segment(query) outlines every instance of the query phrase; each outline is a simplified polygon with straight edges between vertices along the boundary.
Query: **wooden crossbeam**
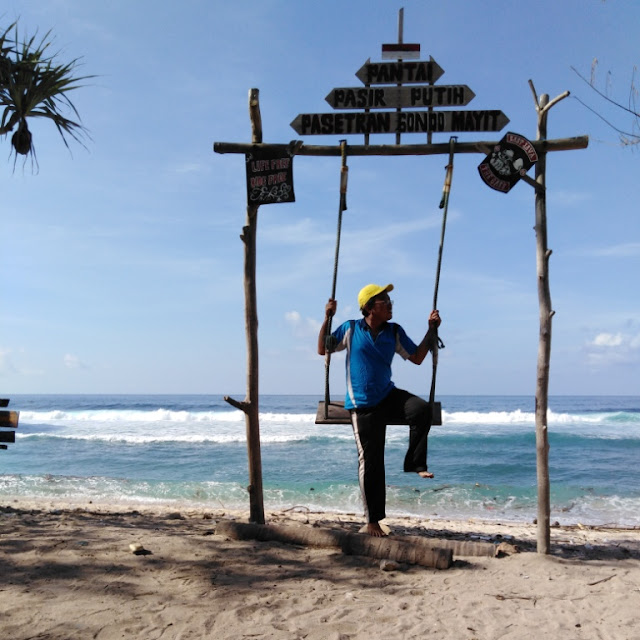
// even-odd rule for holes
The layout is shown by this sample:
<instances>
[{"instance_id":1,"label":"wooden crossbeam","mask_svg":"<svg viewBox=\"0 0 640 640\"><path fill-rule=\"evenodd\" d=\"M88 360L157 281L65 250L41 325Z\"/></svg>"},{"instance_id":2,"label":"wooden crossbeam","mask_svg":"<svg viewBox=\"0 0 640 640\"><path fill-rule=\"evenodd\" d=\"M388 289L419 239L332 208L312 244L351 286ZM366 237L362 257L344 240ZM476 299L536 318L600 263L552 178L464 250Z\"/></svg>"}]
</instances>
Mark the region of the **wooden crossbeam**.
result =
<instances>
[{"instance_id":1,"label":"wooden crossbeam","mask_svg":"<svg viewBox=\"0 0 640 640\"><path fill-rule=\"evenodd\" d=\"M214 142L213 149L215 153L224 154L249 154L257 148L285 153L289 151L293 154L301 156L341 156L341 145L313 145L299 144L300 140L285 144L266 144L219 142ZM451 145L447 142L434 144L391 145L347 145L348 156L378 156L433 155L448 154ZM537 153L584 149L588 147L589 139L587 135L567 138L530 141ZM478 141L476 142L457 142L455 148L455 154L479 153L485 155L488 149L492 149L499 141Z\"/></svg>"},{"instance_id":2,"label":"wooden crossbeam","mask_svg":"<svg viewBox=\"0 0 640 640\"><path fill-rule=\"evenodd\" d=\"M0 442L5 443L15 443L15 432L13 431L6 431L0 430Z\"/></svg>"}]
</instances>

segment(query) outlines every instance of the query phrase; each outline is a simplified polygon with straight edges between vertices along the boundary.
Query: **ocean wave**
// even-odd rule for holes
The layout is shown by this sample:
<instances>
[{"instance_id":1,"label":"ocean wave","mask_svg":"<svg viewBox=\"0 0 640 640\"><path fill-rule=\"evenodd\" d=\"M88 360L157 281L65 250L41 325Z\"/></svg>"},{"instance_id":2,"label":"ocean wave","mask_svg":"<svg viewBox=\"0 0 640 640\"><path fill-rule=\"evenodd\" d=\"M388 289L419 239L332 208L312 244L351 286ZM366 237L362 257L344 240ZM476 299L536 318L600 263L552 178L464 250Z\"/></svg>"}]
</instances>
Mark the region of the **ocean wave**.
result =
<instances>
[{"instance_id":1,"label":"ocean wave","mask_svg":"<svg viewBox=\"0 0 640 640\"><path fill-rule=\"evenodd\" d=\"M22 411L20 417L21 428L16 434L18 438L63 438L79 440L144 444L167 442L231 444L246 441L244 412L238 410L192 411L157 408L152 410ZM518 409L510 411L443 411L443 425L432 428L431 437L463 437L518 436L533 433L535 426L535 413ZM627 411L604 413L572 413L549 410L547 422L551 434L594 439L640 439L640 414ZM258 417L263 444L307 442L317 437L325 437L331 440L352 439L350 425L315 425L315 414L308 413L264 412ZM405 430L398 426L392 426L388 432L389 441L405 437Z\"/></svg>"},{"instance_id":2,"label":"ocean wave","mask_svg":"<svg viewBox=\"0 0 640 640\"><path fill-rule=\"evenodd\" d=\"M174 422L178 423L199 422L217 422L222 421L239 422L244 420L244 413L239 410L193 412L192 411L157 408L149 411L133 410L103 410L69 411L58 410L44 411L20 411L20 420L26 423L69 422L127 422L132 423L155 422ZM509 424L535 424L535 413L518 409L513 411L447 411L443 409L443 420L450 423ZM596 423L608 420L615 422L640 422L640 413L620 412L586 414L560 413L548 410L548 422L559 423ZM315 422L315 413L260 412L260 422L270 423L304 423Z\"/></svg>"},{"instance_id":3,"label":"ocean wave","mask_svg":"<svg viewBox=\"0 0 640 640\"><path fill-rule=\"evenodd\" d=\"M465 423L500 425L534 425L536 418L535 412L527 412L518 409L514 411L489 411L485 412L471 411L449 412L443 410L443 422L452 424ZM598 424L610 417L604 414L581 414L557 413L552 410L548 410L547 415L548 424Z\"/></svg>"},{"instance_id":4,"label":"ocean wave","mask_svg":"<svg viewBox=\"0 0 640 640\"><path fill-rule=\"evenodd\" d=\"M17 440L41 440L48 439L91 442L100 443L119 443L137 445L147 445L164 443L187 444L223 444L246 443L246 436L244 432L235 434L173 434L169 433L158 435L121 434L117 433L103 433L99 434L91 433L80 434L42 432L16 433ZM277 444L288 444L308 442L314 440L318 441L318 445L329 440L353 440L353 434L349 431L344 434L339 434L329 437L312 433L266 434L261 434L260 440L262 445Z\"/></svg>"},{"instance_id":5,"label":"ocean wave","mask_svg":"<svg viewBox=\"0 0 640 640\"><path fill-rule=\"evenodd\" d=\"M184 410L172 410L159 408L150 411L130 410L103 410L69 411L56 410L40 412L36 411L21 411L20 416L21 422L38 424L67 422L76 423L182 423L207 423L232 422L244 422L245 414L239 410L193 412ZM261 412L259 416L261 422L272 424L299 424L315 422L315 413L287 413Z\"/></svg>"},{"instance_id":6,"label":"ocean wave","mask_svg":"<svg viewBox=\"0 0 640 640\"><path fill-rule=\"evenodd\" d=\"M606 416L607 420L608 420L614 423L619 423L640 424L640 412L634 413L635 412L618 411L620 412L615 412Z\"/></svg>"},{"instance_id":7,"label":"ocean wave","mask_svg":"<svg viewBox=\"0 0 640 640\"><path fill-rule=\"evenodd\" d=\"M54 410L41 412L37 411L20 411L20 421L28 423L67 422L122 422L133 423L156 422L174 422L178 423L197 422L212 422L221 420L241 422L244 418L244 413L238 410L194 412L183 410L172 410L160 408L149 411L131 410L103 410L69 411Z\"/></svg>"}]
</instances>

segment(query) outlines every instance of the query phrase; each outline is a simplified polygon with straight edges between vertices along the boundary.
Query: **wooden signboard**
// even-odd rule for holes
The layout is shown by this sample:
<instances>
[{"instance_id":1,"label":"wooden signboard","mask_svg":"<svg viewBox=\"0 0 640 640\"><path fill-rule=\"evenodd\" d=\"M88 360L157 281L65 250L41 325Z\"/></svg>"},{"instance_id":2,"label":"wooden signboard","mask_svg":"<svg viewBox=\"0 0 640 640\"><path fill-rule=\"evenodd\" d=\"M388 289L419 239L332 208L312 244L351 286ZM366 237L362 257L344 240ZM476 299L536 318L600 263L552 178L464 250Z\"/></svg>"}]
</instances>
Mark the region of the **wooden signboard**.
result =
<instances>
[{"instance_id":1,"label":"wooden signboard","mask_svg":"<svg viewBox=\"0 0 640 640\"><path fill-rule=\"evenodd\" d=\"M291 122L291 126L299 135L330 135L392 133L461 132L482 131L500 131L510 121L501 110L481 110L479 111L416 111L363 113L359 112L335 113L300 114Z\"/></svg>"},{"instance_id":2,"label":"wooden signboard","mask_svg":"<svg viewBox=\"0 0 640 640\"><path fill-rule=\"evenodd\" d=\"M532 143L523 136L512 132L508 132L479 166L478 170L483 181L493 189L506 193L517 183L538 160L538 155Z\"/></svg>"},{"instance_id":3,"label":"wooden signboard","mask_svg":"<svg viewBox=\"0 0 640 640\"><path fill-rule=\"evenodd\" d=\"M247 183L247 200L250 205L257 205L290 202L295 202L293 178L293 156L287 153L265 150L256 148L253 152L245 154Z\"/></svg>"},{"instance_id":4,"label":"wooden signboard","mask_svg":"<svg viewBox=\"0 0 640 640\"><path fill-rule=\"evenodd\" d=\"M291 123L291 127L300 135L336 135L363 134L366 143L368 134L395 134L398 145L402 133L427 133L429 141L431 133L488 132L501 131L510 121L501 110L436 110L435 107L453 107L466 106L476 95L467 85L434 85L435 81L445 72L434 59L421 61L398 60L394 62L366 63L355 74L367 87L336 87L324 98L336 110L364 110L344 113L321 113L299 114ZM387 46L387 53L400 56L406 48L409 53L419 53L419 46L400 44ZM403 111L404 108L423 108L423 111ZM395 111L376 111L380 109L395 109Z\"/></svg>"},{"instance_id":5,"label":"wooden signboard","mask_svg":"<svg viewBox=\"0 0 640 640\"><path fill-rule=\"evenodd\" d=\"M334 88L324 99L335 109L375 109L465 106L475 97L475 93L466 85L419 85L417 86L402 87L394 86L372 87Z\"/></svg>"},{"instance_id":6,"label":"wooden signboard","mask_svg":"<svg viewBox=\"0 0 640 640\"><path fill-rule=\"evenodd\" d=\"M19 418L19 411L0 410L0 450L7 450L7 445L15 442L15 430L18 426ZM3 398L0 401L0 407L7 407L9 403L9 399Z\"/></svg>"},{"instance_id":7,"label":"wooden signboard","mask_svg":"<svg viewBox=\"0 0 640 640\"><path fill-rule=\"evenodd\" d=\"M356 76L366 85L375 84L407 84L432 83L437 81L445 71L433 60L427 61L411 61L372 63L367 62L356 72Z\"/></svg>"}]
</instances>

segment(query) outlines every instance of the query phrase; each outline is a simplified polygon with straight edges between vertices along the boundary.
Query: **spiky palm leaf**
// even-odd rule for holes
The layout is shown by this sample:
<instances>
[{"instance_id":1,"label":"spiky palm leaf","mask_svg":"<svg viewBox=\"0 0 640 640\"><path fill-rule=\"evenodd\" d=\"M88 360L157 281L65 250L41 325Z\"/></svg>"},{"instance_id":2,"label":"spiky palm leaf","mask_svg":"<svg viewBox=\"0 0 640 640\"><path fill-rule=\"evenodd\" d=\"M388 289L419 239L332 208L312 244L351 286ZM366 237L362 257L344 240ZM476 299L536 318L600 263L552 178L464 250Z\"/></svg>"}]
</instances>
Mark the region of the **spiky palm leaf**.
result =
<instances>
[{"instance_id":1,"label":"spiky palm leaf","mask_svg":"<svg viewBox=\"0 0 640 640\"><path fill-rule=\"evenodd\" d=\"M68 148L68 135L82 144L82 138L86 133L86 129L80 122L79 114L67 94L80 86L82 81L93 76L73 77L78 58L66 64L57 64L57 54L50 54L50 31L37 43L35 35L27 40L19 41L17 23L13 23L0 36L0 106L3 110L0 120L0 134L6 134L18 126L11 140L15 154L28 155L33 153L32 137L27 124L28 118L46 118L54 123ZM72 112L76 119L70 119L63 115L64 110ZM11 36L13 30L16 36Z\"/></svg>"}]
</instances>

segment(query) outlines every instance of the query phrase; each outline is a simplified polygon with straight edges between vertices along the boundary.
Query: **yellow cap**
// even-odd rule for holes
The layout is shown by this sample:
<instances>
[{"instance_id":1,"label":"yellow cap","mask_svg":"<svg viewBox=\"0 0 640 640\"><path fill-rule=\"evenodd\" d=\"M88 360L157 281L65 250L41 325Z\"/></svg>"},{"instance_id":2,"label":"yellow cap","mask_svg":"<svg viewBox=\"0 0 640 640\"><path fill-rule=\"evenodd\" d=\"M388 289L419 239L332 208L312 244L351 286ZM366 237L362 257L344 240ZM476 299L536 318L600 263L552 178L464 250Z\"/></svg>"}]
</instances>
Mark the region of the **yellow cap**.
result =
<instances>
[{"instance_id":1,"label":"yellow cap","mask_svg":"<svg viewBox=\"0 0 640 640\"><path fill-rule=\"evenodd\" d=\"M369 300L375 296L383 292L387 292L392 291L394 287L392 283L385 286L381 286L376 284L368 284L360 290L358 296L358 300L359 308L362 310Z\"/></svg>"}]
</instances>

